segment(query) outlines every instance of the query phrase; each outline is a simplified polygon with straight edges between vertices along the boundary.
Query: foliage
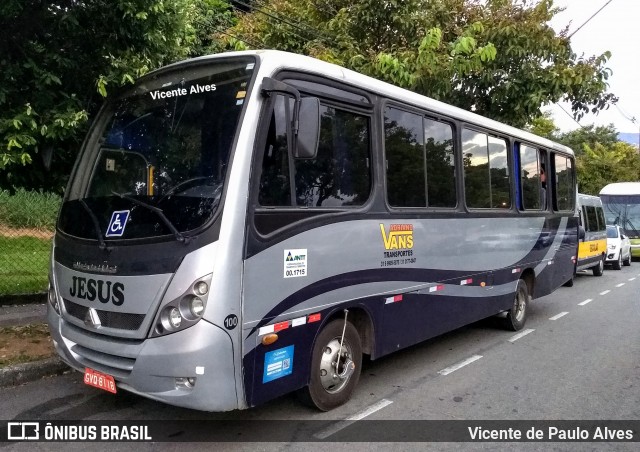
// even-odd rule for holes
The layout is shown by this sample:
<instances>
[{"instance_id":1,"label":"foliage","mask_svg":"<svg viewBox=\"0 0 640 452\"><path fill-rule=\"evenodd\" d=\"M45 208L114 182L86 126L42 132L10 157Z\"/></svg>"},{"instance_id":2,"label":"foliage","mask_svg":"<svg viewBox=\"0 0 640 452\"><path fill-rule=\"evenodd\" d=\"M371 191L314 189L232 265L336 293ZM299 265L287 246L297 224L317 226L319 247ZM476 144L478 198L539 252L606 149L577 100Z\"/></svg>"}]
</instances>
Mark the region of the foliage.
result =
<instances>
[{"instance_id":1,"label":"foliage","mask_svg":"<svg viewBox=\"0 0 640 452\"><path fill-rule=\"evenodd\" d=\"M501 121L520 127L540 115L540 106L562 100L569 101L577 118L589 111L599 111L616 98L606 91L610 71L604 67L611 54L582 58L573 53L565 31L557 35L548 23L559 10L553 6L553 0L530 1L521 0L272 0L254 2L254 11L241 15L237 25L223 37L231 48L239 49L255 46L308 54L332 62Z\"/></svg>"},{"instance_id":2,"label":"foliage","mask_svg":"<svg viewBox=\"0 0 640 452\"><path fill-rule=\"evenodd\" d=\"M586 145L592 149L599 144L606 148L610 148L616 145L619 141L617 137L618 133L613 124L606 126L596 126L592 124L560 135L556 138L559 142L573 149L576 155L583 155Z\"/></svg>"},{"instance_id":3,"label":"foliage","mask_svg":"<svg viewBox=\"0 0 640 452\"><path fill-rule=\"evenodd\" d=\"M559 137L560 130L555 124L552 117L551 113L547 111L540 116L534 117L529 123L526 128L526 129L535 134L539 136L547 138L553 140L558 141Z\"/></svg>"},{"instance_id":4,"label":"foliage","mask_svg":"<svg viewBox=\"0 0 640 452\"><path fill-rule=\"evenodd\" d=\"M52 193L44 193L19 189L12 195L6 190L0 190L0 225L3 225L16 228L30 228L54 230L58 211L61 203L61 197Z\"/></svg>"},{"instance_id":5,"label":"foliage","mask_svg":"<svg viewBox=\"0 0 640 452\"><path fill-rule=\"evenodd\" d=\"M635 146L619 140L617 131L614 125L602 126L588 125L566 133L560 133L549 112L530 121L528 128L533 133L559 142L573 149L576 155L576 165L579 191L584 193L597 195L604 186L610 183L640 180L640 156Z\"/></svg>"},{"instance_id":6,"label":"foliage","mask_svg":"<svg viewBox=\"0 0 640 452\"><path fill-rule=\"evenodd\" d=\"M578 184L580 192L589 194L597 195L604 186L610 183L640 180L640 156L634 146L624 142L617 141L612 144L597 142L592 146L587 143L583 144L584 154L577 158L576 166L578 175Z\"/></svg>"},{"instance_id":7,"label":"foliage","mask_svg":"<svg viewBox=\"0 0 640 452\"><path fill-rule=\"evenodd\" d=\"M228 15L228 4L221 0L53 0L45 2L36 0L5 0L0 3L0 28L4 31L0 45L0 187L29 186L61 191L86 131L88 121L93 117L105 97L116 89L155 68L184 58L209 47L217 11ZM46 151L53 150L55 174L47 176L37 154ZM20 168L35 161L39 162L28 173Z\"/></svg>"}]
</instances>

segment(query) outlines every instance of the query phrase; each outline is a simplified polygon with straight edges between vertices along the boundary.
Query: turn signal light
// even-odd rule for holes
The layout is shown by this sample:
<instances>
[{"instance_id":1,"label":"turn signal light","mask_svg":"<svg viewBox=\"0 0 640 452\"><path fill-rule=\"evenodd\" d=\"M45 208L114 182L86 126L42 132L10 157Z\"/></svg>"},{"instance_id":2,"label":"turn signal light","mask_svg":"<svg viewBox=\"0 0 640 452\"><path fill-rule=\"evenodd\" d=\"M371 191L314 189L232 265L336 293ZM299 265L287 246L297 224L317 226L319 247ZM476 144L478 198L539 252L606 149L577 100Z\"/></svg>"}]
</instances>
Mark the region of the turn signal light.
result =
<instances>
[{"instance_id":1,"label":"turn signal light","mask_svg":"<svg viewBox=\"0 0 640 452\"><path fill-rule=\"evenodd\" d=\"M274 333L271 333L264 336L263 336L261 341L263 345L270 345L277 341L278 337L278 335Z\"/></svg>"}]
</instances>

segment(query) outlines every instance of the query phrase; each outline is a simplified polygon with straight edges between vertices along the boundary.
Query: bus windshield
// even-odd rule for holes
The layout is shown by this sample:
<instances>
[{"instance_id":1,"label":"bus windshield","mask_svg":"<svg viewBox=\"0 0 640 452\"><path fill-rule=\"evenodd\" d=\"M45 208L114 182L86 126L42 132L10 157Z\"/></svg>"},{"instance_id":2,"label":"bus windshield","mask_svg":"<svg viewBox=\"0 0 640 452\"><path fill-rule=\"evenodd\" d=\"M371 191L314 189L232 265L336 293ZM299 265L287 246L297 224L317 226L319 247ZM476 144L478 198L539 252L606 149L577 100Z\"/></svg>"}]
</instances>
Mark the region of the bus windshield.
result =
<instances>
[{"instance_id":1,"label":"bus windshield","mask_svg":"<svg viewBox=\"0 0 640 452\"><path fill-rule=\"evenodd\" d=\"M111 234L124 239L153 237L172 234L181 237L181 233L203 226L215 213L219 204L236 130L254 65L252 58L236 59L190 67L145 78L133 89L118 98L105 109L105 115L96 122L98 129L88 143L75 175L69 197L62 207L59 225L62 231L78 237L95 239L100 232L108 238L114 212L127 212L127 225L122 234ZM81 221L89 215L94 221Z\"/></svg>"},{"instance_id":2,"label":"bus windshield","mask_svg":"<svg viewBox=\"0 0 640 452\"><path fill-rule=\"evenodd\" d=\"M600 195L604 207L607 224L617 225L621 226L627 235L632 238L640 238L640 195L604 195Z\"/></svg>"}]
</instances>

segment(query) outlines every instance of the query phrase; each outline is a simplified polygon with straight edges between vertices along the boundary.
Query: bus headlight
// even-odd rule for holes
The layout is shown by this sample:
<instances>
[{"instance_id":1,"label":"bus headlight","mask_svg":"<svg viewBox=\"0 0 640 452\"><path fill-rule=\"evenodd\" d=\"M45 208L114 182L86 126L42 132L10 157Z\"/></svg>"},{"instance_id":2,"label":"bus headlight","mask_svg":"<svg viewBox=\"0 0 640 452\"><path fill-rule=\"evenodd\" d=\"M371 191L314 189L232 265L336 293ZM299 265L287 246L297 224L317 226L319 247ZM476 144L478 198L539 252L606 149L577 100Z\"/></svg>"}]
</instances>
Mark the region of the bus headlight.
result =
<instances>
[{"instance_id":1,"label":"bus headlight","mask_svg":"<svg viewBox=\"0 0 640 452\"><path fill-rule=\"evenodd\" d=\"M168 319L170 324L172 328L178 329L180 326L182 321L182 317L178 308L172 308L169 310Z\"/></svg>"},{"instance_id":2,"label":"bus headlight","mask_svg":"<svg viewBox=\"0 0 640 452\"><path fill-rule=\"evenodd\" d=\"M163 305L155 322L155 327L151 333L151 337L156 337L179 331L192 326L199 321L202 317L206 308L206 301L208 297L212 275L210 274L193 282L187 291L177 298Z\"/></svg>"},{"instance_id":3,"label":"bus headlight","mask_svg":"<svg viewBox=\"0 0 640 452\"><path fill-rule=\"evenodd\" d=\"M190 304L190 310L192 314L196 317L200 317L204 311L204 303L202 299L198 297L195 297L191 299Z\"/></svg>"},{"instance_id":4,"label":"bus headlight","mask_svg":"<svg viewBox=\"0 0 640 452\"><path fill-rule=\"evenodd\" d=\"M61 314L59 305L57 297L54 286L50 283L49 282L48 293L48 300L50 304L57 314L59 315Z\"/></svg>"},{"instance_id":5,"label":"bus headlight","mask_svg":"<svg viewBox=\"0 0 640 452\"><path fill-rule=\"evenodd\" d=\"M202 296L206 295L208 292L208 284L204 281L198 281L194 286L194 291L197 295Z\"/></svg>"}]
</instances>

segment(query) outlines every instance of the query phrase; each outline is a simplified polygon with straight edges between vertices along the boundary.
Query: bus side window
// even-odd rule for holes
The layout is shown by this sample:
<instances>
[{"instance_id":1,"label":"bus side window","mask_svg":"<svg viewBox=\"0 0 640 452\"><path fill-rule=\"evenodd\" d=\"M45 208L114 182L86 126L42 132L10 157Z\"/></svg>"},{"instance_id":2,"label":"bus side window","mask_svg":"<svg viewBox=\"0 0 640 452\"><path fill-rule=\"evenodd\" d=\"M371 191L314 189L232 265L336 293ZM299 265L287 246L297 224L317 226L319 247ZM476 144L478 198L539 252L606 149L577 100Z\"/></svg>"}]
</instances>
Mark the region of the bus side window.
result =
<instances>
[{"instance_id":1,"label":"bus side window","mask_svg":"<svg viewBox=\"0 0 640 452\"><path fill-rule=\"evenodd\" d=\"M457 203L455 158L453 144L453 128L451 124L426 117L424 120L427 167L427 181L428 207L455 208Z\"/></svg>"},{"instance_id":2,"label":"bus side window","mask_svg":"<svg viewBox=\"0 0 640 452\"><path fill-rule=\"evenodd\" d=\"M395 207L425 207L427 203L426 176L425 170L426 162L424 139L423 119L421 115L394 108L388 107L385 111L385 146L387 189L388 204Z\"/></svg>"},{"instance_id":3,"label":"bus side window","mask_svg":"<svg viewBox=\"0 0 640 452\"><path fill-rule=\"evenodd\" d=\"M277 96L274 106L264 151L258 201L261 206L280 207L300 206L305 207L329 207L356 206L364 204L367 200L371 191L370 121L369 117L326 105L320 105L321 126L317 156L311 159L295 159L291 152L291 144L287 125L291 123L292 100L283 96Z\"/></svg>"},{"instance_id":4,"label":"bus side window","mask_svg":"<svg viewBox=\"0 0 640 452\"><path fill-rule=\"evenodd\" d=\"M601 231L605 231L606 229L606 221L603 208L597 205L596 209L596 213L598 221L598 230Z\"/></svg>"},{"instance_id":5,"label":"bus side window","mask_svg":"<svg viewBox=\"0 0 640 452\"><path fill-rule=\"evenodd\" d=\"M274 108L271 116L267 139L264 152L263 159L259 193L259 204L263 206L291 206L290 169L290 155L288 151L287 128L288 119L290 110L285 103L286 97L278 95L274 102Z\"/></svg>"},{"instance_id":6,"label":"bus side window","mask_svg":"<svg viewBox=\"0 0 640 452\"><path fill-rule=\"evenodd\" d=\"M542 210L547 207L543 205L543 201L546 200L546 193L545 189L542 185L541 166L542 161L540 153L538 149L522 144L520 144L520 158L521 180L522 188L521 192L522 200L522 208L525 210Z\"/></svg>"},{"instance_id":7,"label":"bus side window","mask_svg":"<svg viewBox=\"0 0 640 452\"><path fill-rule=\"evenodd\" d=\"M480 132L468 129L462 129L462 136L463 158L464 163L466 203L469 208L511 208L511 203L507 156L507 148L505 140Z\"/></svg>"},{"instance_id":8,"label":"bus side window","mask_svg":"<svg viewBox=\"0 0 640 452\"><path fill-rule=\"evenodd\" d=\"M585 228L587 232L594 232L598 230L598 217L595 206L586 205L584 208L586 216L586 222L587 224Z\"/></svg>"},{"instance_id":9,"label":"bus side window","mask_svg":"<svg viewBox=\"0 0 640 452\"><path fill-rule=\"evenodd\" d=\"M453 151L453 130L450 124L392 107L385 109L385 155L387 164L386 175L387 200L392 207L437 207L452 208L456 206L457 201L455 183L455 161Z\"/></svg>"},{"instance_id":10,"label":"bus side window","mask_svg":"<svg viewBox=\"0 0 640 452\"><path fill-rule=\"evenodd\" d=\"M368 199L371 191L370 121L369 117L331 106L320 104L320 131L318 151L314 159L295 159L295 173L296 205L307 207L338 207L363 205Z\"/></svg>"},{"instance_id":11,"label":"bus side window","mask_svg":"<svg viewBox=\"0 0 640 452\"><path fill-rule=\"evenodd\" d=\"M553 161L553 173L549 180L548 185L551 186L551 181L556 182L553 184L554 194L554 206L555 210L564 211L570 211L574 209L575 202L574 183L573 162L570 158L555 154Z\"/></svg>"}]
</instances>

